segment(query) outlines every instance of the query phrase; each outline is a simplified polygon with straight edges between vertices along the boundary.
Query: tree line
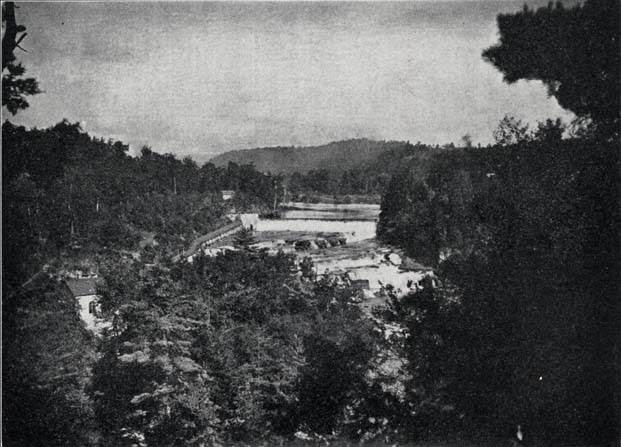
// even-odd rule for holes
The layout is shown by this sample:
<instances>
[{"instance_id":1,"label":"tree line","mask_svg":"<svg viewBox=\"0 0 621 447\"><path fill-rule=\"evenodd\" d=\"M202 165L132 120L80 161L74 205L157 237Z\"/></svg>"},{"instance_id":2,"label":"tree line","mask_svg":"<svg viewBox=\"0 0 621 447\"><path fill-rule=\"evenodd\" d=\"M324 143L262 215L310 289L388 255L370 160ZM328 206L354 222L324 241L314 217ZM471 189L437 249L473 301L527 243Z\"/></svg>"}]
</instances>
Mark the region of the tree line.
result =
<instances>
[{"instance_id":1,"label":"tree line","mask_svg":"<svg viewBox=\"0 0 621 447\"><path fill-rule=\"evenodd\" d=\"M552 442L587 442L595 445L614 429L614 404L610 390L615 389L613 364L618 355L614 348L618 293L618 146L598 140L581 139L552 141L537 140L492 148L453 151L439 158L423 180L414 180L408 168L393 177L383 201L377 237L402 247L412 256L436 267L436 287L426 288L396 304L398 319L407 323L413 336L407 352L416 367L414 393L439 399L438 405L452 405L454 419L447 427L462 427L468 431L498 435L511 431L518 423L532 436Z\"/></svg>"},{"instance_id":2,"label":"tree line","mask_svg":"<svg viewBox=\"0 0 621 447\"><path fill-rule=\"evenodd\" d=\"M311 170L305 173L295 172L285 177L287 188L290 198L300 200L311 198L317 195L332 196L345 196L349 195L368 196L380 196L385 192L392 176L405 162L418 166L418 172L422 174L426 169L433 154L449 149L449 147L431 146L420 143L413 144L409 142L401 143L391 142L386 144L386 148L370 160L363 162L358 166L347 169L340 168Z\"/></svg>"},{"instance_id":3,"label":"tree line","mask_svg":"<svg viewBox=\"0 0 621 447\"><path fill-rule=\"evenodd\" d=\"M435 287L427 287L393 303L388 316L407 325L411 336L403 350L415 366L410 391L417 401L426 402L425 411L432 431L482 439L505 435L518 430L527 445L605 445L619 439L619 351L617 322L620 318L618 281L619 243L619 1L589 1L567 9L560 4L498 16L500 43L484 51L483 57L496 66L510 84L520 79L541 79L561 105L577 114L571 130L558 121L548 120L532 131L520 121L506 116L494 134L497 144L485 149L466 147L438 154L422 179L412 163L393 176L383 199L377 237L403 247L409 254L436 267Z\"/></svg>"},{"instance_id":4,"label":"tree line","mask_svg":"<svg viewBox=\"0 0 621 447\"><path fill-rule=\"evenodd\" d=\"M135 250L145 233L156 233L162 257L169 256L184 248L192 238L209 231L223 222L225 207L220 190L235 189L236 195L227 206L240 210L271 208L275 192L274 185L276 178L258 172L251 166L231 163L223 169L208 163L200 167L190 158L179 159L173 154L160 154L144 146L138 157L128 155L129 147L121 142L91 137L77 123L61 122L47 129L28 129L5 121L2 131L3 159L3 251L6 258L15 261L3 264L5 282L16 284L23 282L50 258L72 249L95 252L107 249Z\"/></svg>"}]
</instances>

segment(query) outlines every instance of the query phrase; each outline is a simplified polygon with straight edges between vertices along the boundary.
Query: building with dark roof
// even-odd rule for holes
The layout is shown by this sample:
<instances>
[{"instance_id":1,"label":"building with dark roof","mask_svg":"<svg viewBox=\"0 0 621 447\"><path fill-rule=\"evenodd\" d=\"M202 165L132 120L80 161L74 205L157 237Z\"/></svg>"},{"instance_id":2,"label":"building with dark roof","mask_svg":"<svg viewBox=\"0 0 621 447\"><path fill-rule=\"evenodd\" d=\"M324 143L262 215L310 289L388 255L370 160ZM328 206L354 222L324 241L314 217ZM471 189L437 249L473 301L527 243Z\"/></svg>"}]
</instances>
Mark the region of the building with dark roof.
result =
<instances>
[{"instance_id":1,"label":"building with dark roof","mask_svg":"<svg viewBox=\"0 0 621 447\"><path fill-rule=\"evenodd\" d=\"M97 282L98 278L96 277L89 277L85 278L66 279L65 282L71 293L76 298L84 296L96 295Z\"/></svg>"},{"instance_id":2,"label":"building with dark roof","mask_svg":"<svg viewBox=\"0 0 621 447\"><path fill-rule=\"evenodd\" d=\"M100 312L97 291L97 287L102 281L96 277L87 277L85 278L69 278L64 280L64 284L68 293L78 301L80 308L80 316L88 329L96 333L104 327L108 325L100 316Z\"/></svg>"}]
</instances>

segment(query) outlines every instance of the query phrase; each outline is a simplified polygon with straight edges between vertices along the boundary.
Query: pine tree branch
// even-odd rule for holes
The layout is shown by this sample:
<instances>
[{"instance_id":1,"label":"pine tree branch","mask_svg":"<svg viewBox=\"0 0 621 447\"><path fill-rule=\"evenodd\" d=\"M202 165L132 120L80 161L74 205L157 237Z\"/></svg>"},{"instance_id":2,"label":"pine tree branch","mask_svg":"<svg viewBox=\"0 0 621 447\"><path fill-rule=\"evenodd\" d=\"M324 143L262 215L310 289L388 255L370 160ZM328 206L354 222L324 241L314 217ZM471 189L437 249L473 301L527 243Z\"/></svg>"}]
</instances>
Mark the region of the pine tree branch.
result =
<instances>
[{"instance_id":1,"label":"pine tree branch","mask_svg":"<svg viewBox=\"0 0 621 447\"><path fill-rule=\"evenodd\" d=\"M25 30L25 27L17 25L15 17L15 7L13 2L7 2L3 5L4 7L3 20L6 24L5 29L5 34L2 40L2 69L4 70L10 62L14 61L14 50L18 44L17 37L17 33ZM23 35L20 40L23 38Z\"/></svg>"}]
</instances>

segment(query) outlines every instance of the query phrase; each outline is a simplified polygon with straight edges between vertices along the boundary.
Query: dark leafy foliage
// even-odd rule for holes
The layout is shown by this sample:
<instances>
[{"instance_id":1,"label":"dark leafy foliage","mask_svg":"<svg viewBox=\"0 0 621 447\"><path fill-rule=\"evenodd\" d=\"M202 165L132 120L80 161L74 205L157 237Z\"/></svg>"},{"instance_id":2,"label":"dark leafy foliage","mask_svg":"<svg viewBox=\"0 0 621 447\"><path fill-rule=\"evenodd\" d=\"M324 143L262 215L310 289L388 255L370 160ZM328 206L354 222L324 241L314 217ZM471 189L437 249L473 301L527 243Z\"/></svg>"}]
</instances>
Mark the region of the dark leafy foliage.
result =
<instances>
[{"instance_id":1,"label":"dark leafy foliage","mask_svg":"<svg viewBox=\"0 0 621 447\"><path fill-rule=\"evenodd\" d=\"M312 283L299 281L291 256L244 252L231 252L213 258L199 257L193 263L176 266L173 270L145 269L137 265L113 265L106 275L110 280L103 292L103 310L114 318L114 324L104 341L102 357L95 368L94 393L97 414L110 442L143 442L149 445L199 445L205 442L255 441L276 436L291 437L297 429L326 434L343 429L345 407L360 399L369 360L376 346L370 325L362 318L359 310L348 303L352 292L328 280Z\"/></svg>"},{"instance_id":2,"label":"dark leafy foliage","mask_svg":"<svg viewBox=\"0 0 621 447\"><path fill-rule=\"evenodd\" d=\"M134 270L124 280L137 282L133 287L126 283L122 289L107 289L121 304L115 309L114 324L101 349L103 354L94 370L95 409L104 435L112 444L165 445L199 445L213 441L217 418L210 400L207 385L210 379L206 371L192 359L192 336L204 323L208 310L200 301L182 300L176 301L175 286L169 282L163 272L158 271L148 274ZM123 298L113 294L124 292Z\"/></svg>"},{"instance_id":3,"label":"dark leafy foliage","mask_svg":"<svg viewBox=\"0 0 621 447\"><path fill-rule=\"evenodd\" d=\"M90 253L110 249L136 250L140 241L147 234L156 234L158 257L168 257L187 247L190 240L210 231L223 222L224 207L220 191L227 188L239 191L239 197L233 205L239 210L271 207L273 199L273 179L256 171L250 166L231 165L223 169L208 164L200 168L189 158L180 160L171 154L158 154L144 147L140 157L128 156L128 147L122 143L93 138L82 131L78 125L64 121L48 129L28 130L6 121L3 126L2 138L3 154L3 255L14 262L3 263L4 279L14 284L22 282L41 267L46 259L73 248L80 247Z\"/></svg>"},{"instance_id":4,"label":"dark leafy foliage","mask_svg":"<svg viewBox=\"0 0 621 447\"><path fill-rule=\"evenodd\" d=\"M384 200L378 233L387 240L402 245L412 254L438 265L438 288L427 287L401 303L397 312L413 334L408 349L414 375L413 392L421 406L432 407L438 416L453 414L448 426L459 427L468 435L508 435L519 423L530 438L555 445L560 442L599 444L614 438L617 427L610 390L614 388L615 331L617 280L619 206L618 195L618 151L614 143L586 139L562 140L546 129L558 127L548 123L528 142L482 150L456 150L438 158L424 182L412 181L407 169L395 177Z\"/></svg>"},{"instance_id":5,"label":"dark leafy foliage","mask_svg":"<svg viewBox=\"0 0 621 447\"><path fill-rule=\"evenodd\" d=\"M588 0L583 3L567 9L558 1L555 7L551 1L547 7L531 10L526 6L521 13L499 15L498 20L500 43L485 50L483 56L503 73L507 82L512 83L521 79L540 80L546 84L549 94L555 97L561 106L572 111L578 116L589 117L604 133L619 132L620 89L619 24L619 0Z\"/></svg>"},{"instance_id":6,"label":"dark leafy foliage","mask_svg":"<svg viewBox=\"0 0 621 447\"><path fill-rule=\"evenodd\" d=\"M441 149L417 143L417 144L389 142L383 150L378 152L375 158L361 163L357 166L344 170L340 164L334 164L332 168L314 169L305 173L295 172L286 178L288 198L296 200L312 200L313 195L320 194L328 196L359 195L365 196L382 194L385 190L393 173L398 171L404 163L416 160L421 173L425 170L429 158Z\"/></svg>"},{"instance_id":7,"label":"dark leafy foliage","mask_svg":"<svg viewBox=\"0 0 621 447\"><path fill-rule=\"evenodd\" d=\"M23 49L19 44L27 35L25 25L17 25L14 2L3 2L2 7L3 37L2 38L2 106L7 108L8 111L14 115L20 110L26 109L29 105L25 97L41 93L36 79L32 78L24 78L25 69L21 64L16 62L15 50L18 48Z\"/></svg>"},{"instance_id":8,"label":"dark leafy foliage","mask_svg":"<svg viewBox=\"0 0 621 447\"><path fill-rule=\"evenodd\" d=\"M36 79L32 78L24 78L25 68L20 64L9 64L6 69L7 73L2 76L2 104L8 111L14 115L20 110L26 109L29 105L25 96L35 95L41 93Z\"/></svg>"},{"instance_id":9,"label":"dark leafy foliage","mask_svg":"<svg viewBox=\"0 0 621 447\"><path fill-rule=\"evenodd\" d=\"M43 274L39 274L22 290L10 290L4 287L2 320L3 326L3 366L2 370L3 392L3 444L9 446L27 446L50 445L55 446L78 445L95 445L97 430L93 423L92 404L86 393L90 378L88 369L94 358L94 342L79 318L75 299L64 294L60 285Z\"/></svg>"}]
</instances>

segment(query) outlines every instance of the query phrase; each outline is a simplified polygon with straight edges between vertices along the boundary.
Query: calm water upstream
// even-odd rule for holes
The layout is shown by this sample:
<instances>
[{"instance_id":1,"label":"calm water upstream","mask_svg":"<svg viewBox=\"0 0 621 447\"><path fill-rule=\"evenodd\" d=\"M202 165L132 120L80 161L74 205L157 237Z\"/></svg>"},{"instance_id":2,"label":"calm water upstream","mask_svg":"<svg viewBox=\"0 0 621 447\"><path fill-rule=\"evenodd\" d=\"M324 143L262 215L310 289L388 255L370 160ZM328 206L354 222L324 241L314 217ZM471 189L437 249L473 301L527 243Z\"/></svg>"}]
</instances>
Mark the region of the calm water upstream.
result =
<instances>
[{"instance_id":1,"label":"calm water upstream","mask_svg":"<svg viewBox=\"0 0 621 447\"><path fill-rule=\"evenodd\" d=\"M349 242L354 242L374 238L376 230L376 221L379 217L380 205L356 204L339 205L327 204L287 203L288 210L281 212L282 219L267 220L261 219L258 224L257 231L294 231L317 232L340 232L345 234Z\"/></svg>"},{"instance_id":2,"label":"calm water upstream","mask_svg":"<svg viewBox=\"0 0 621 447\"><path fill-rule=\"evenodd\" d=\"M369 241L375 238L377 221L380 211L380 205L356 204L339 205L327 204L287 203L287 210L281 213L282 218L272 220L260 219L257 226L257 232L304 232L310 235L320 232L339 232L346 236L348 245L324 250L314 250L301 252L301 256L310 256L313 260L317 273L328 273L341 274L348 271L350 279L363 279L369 281L369 292L365 302L369 305L382 305L384 298L373 298L372 292L378 291L383 285L392 284L396 289L398 294L406 293L426 274L419 271L403 271L399 268L401 261L399 256L388 259L384 256L393 252L392 248L383 246L375 241Z\"/></svg>"},{"instance_id":3,"label":"calm water upstream","mask_svg":"<svg viewBox=\"0 0 621 447\"><path fill-rule=\"evenodd\" d=\"M290 202L285 204L286 210L282 212L282 219L308 219L331 220L375 220L379 219L380 209L380 204L332 204L320 203L314 204L299 202Z\"/></svg>"}]
</instances>

